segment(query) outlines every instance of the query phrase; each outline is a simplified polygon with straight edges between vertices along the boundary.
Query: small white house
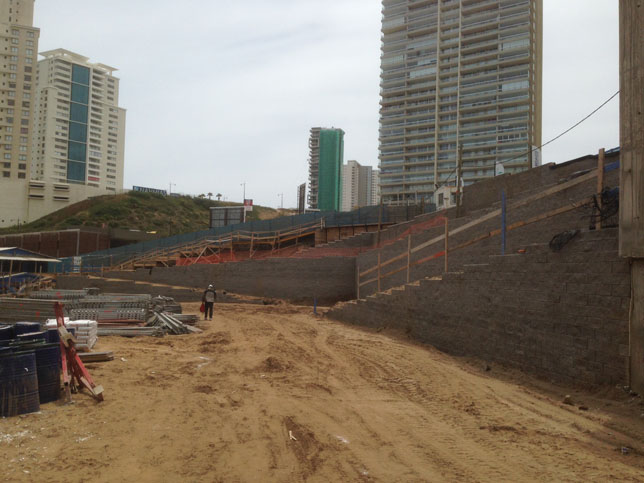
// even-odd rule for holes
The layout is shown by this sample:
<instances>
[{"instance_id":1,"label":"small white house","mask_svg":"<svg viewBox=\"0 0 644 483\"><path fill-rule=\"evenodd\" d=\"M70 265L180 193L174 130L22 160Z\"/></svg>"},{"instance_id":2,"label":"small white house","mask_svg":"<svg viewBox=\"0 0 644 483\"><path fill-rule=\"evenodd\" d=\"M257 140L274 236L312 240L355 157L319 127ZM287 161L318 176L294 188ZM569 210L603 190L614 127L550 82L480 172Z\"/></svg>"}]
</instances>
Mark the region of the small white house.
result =
<instances>
[{"instance_id":1,"label":"small white house","mask_svg":"<svg viewBox=\"0 0 644 483\"><path fill-rule=\"evenodd\" d=\"M436 190L434 195L435 197L436 205L438 210L447 209L451 207L456 206L456 193L457 189L456 186L442 186Z\"/></svg>"}]
</instances>

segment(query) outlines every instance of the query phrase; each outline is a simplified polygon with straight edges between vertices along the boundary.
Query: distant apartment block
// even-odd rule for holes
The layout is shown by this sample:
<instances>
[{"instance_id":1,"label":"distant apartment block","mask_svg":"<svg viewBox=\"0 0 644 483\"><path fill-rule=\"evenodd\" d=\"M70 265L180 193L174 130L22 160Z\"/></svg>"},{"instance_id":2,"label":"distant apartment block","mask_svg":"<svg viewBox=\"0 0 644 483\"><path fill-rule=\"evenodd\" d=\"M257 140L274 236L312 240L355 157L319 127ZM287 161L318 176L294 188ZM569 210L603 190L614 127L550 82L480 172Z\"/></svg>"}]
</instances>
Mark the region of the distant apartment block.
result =
<instances>
[{"instance_id":1,"label":"distant apartment block","mask_svg":"<svg viewBox=\"0 0 644 483\"><path fill-rule=\"evenodd\" d=\"M0 191L2 198L0 205L0 227L24 222L27 217L26 204L27 186L30 175L31 149L31 136L33 129L33 118L36 65L40 29L33 27L34 0L0 0L0 42L4 45L4 49L0 49L4 67L2 71L2 86L0 90Z\"/></svg>"},{"instance_id":2,"label":"distant apartment block","mask_svg":"<svg viewBox=\"0 0 644 483\"><path fill-rule=\"evenodd\" d=\"M371 205L375 205L380 204L380 170L376 169L372 169L371 193Z\"/></svg>"},{"instance_id":3,"label":"distant apartment block","mask_svg":"<svg viewBox=\"0 0 644 483\"><path fill-rule=\"evenodd\" d=\"M297 212L301 214L305 212L306 208L306 183L301 183L303 184L298 185L297 192Z\"/></svg>"},{"instance_id":4,"label":"distant apartment block","mask_svg":"<svg viewBox=\"0 0 644 483\"><path fill-rule=\"evenodd\" d=\"M342 211L351 211L357 208L376 204L379 202L377 198L378 188L378 170L374 170L371 166L361 166L356 160L350 160L342 167Z\"/></svg>"},{"instance_id":5,"label":"distant apartment block","mask_svg":"<svg viewBox=\"0 0 644 483\"><path fill-rule=\"evenodd\" d=\"M90 63L87 57L62 49L40 53L45 58L38 63L38 81L36 99L36 129L34 140L33 179L63 183L80 184L95 188L107 194L123 190L125 122L125 110L118 106L119 90L119 79L113 76L115 68L99 63Z\"/></svg>"},{"instance_id":6,"label":"distant apartment block","mask_svg":"<svg viewBox=\"0 0 644 483\"><path fill-rule=\"evenodd\" d=\"M455 186L459 146L462 146L462 177L465 185L494 175L496 162L503 164L506 173L522 172L541 161L530 151L541 145L542 50L542 0L383 0L381 75L381 102L379 144L381 194L385 203L409 202L424 199L434 202L435 191L443 185Z\"/></svg>"},{"instance_id":7,"label":"distant apartment block","mask_svg":"<svg viewBox=\"0 0 644 483\"><path fill-rule=\"evenodd\" d=\"M339 211L341 207L341 199L342 169L344 149L344 133L343 129L315 127L310 130L309 147L309 183L308 204L310 209L329 210Z\"/></svg>"},{"instance_id":8,"label":"distant apartment block","mask_svg":"<svg viewBox=\"0 0 644 483\"><path fill-rule=\"evenodd\" d=\"M2 198L0 205L0 228L29 222L91 196L121 192L123 188L125 110L118 106L119 80L113 76L114 68L101 64L92 64L86 57L61 49L42 53L43 60L37 62L39 29L33 27L34 0L0 0L0 40L6 47L2 52L5 68L1 71L3 85L0 89L0 191Z\"/></svg>"}]
</instances>

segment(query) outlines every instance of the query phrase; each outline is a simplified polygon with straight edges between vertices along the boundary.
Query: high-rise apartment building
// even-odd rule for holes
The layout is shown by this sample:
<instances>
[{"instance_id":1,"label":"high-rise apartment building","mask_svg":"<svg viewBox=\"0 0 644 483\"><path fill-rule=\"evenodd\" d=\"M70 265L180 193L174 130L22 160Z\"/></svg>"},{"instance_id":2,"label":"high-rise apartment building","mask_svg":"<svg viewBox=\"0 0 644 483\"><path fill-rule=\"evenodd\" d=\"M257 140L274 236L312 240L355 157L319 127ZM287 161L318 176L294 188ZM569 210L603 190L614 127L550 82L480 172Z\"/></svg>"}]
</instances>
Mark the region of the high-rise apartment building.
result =
<instances>
[{"instance_id":1,"label":"high-rise apartment building","mask_svg":"<svg viewBox=\"0 0 644 483\"><path fill-rule=\"evenodd\" d=\"M460 145L461 149L462 180L465 185L494 175L496 163L502 163L506 174L525 170L538 162L531 150L541 145L542 0L384 0L382 27L380 145L380 188L384 203L407 202L423 198L432 202L435 190L443 185L455 185Z\"/></svg>"},{"instance_id":2,"label":"high-rise apartment building","mask_svg":"<svg viewBox=\"0 0 644 483\"><path fill-rule=\"evenodd\" d=\"M119 79L112 75L116 69L100 63L91 63L87 57L62 49L40 53L45 58L38 62L38 73L36 97L36 130L33 139L33 161L32 174L34 179L54 182L87 185L107 194L122 190L123 186L125 118L125 110L118 106L119 90Z\"/></svg>"},{"instance_id":3,"label":"high-rise apartment building","mask_svg":"<svg viewBox=\"0 0 644 483\"><path fill-rule=\"evenodd\" d=\"M372 180L371 183L371 202L368 204L375 205L380 204L380 170L376 169L373 169L371 175Z\"/></svg>"},{"instance_id":4,"label":"high-rise apartment building","mask_svg":"<svg viewBox=\"0 0 644 483\"><path fill-rule=\"evenodd\" d=\"M309 147L309 182L308 205L312 209L340 211L341 207L341 201L342 169L344 149L344 131L340 129L315 127L310 130Z\"/></svg>"},{"instance_id":5,"label":"high-rise apartment building","mask_svg":"<svg viewBox=\"0 0 644 483\"><path fill-rule=\"evenodd\" d=\"M374 170L371 166L363 166L355 160L350 160L342 168L342 211L351 211L357 208L377 204L378 202L377 196L378 170Z\"/></svg>"},{"instance_id":6,"label":"high-rise apartment building","mask_svg":"<svg viewBox=\"0 0 644 483\"><path fill-rule=\"evenodd\" d=\"M33 118L36 66L38 49L39 29L33 27L34 0L0 0L0 42L4 45L4 49L0 49L2 60L0 95L0 191L2 198L0 205L0 227L24 222L27 217L25 202L28 182L30 175L31 149L31 136L33 128Z\"/></svg>"}]
</instances>

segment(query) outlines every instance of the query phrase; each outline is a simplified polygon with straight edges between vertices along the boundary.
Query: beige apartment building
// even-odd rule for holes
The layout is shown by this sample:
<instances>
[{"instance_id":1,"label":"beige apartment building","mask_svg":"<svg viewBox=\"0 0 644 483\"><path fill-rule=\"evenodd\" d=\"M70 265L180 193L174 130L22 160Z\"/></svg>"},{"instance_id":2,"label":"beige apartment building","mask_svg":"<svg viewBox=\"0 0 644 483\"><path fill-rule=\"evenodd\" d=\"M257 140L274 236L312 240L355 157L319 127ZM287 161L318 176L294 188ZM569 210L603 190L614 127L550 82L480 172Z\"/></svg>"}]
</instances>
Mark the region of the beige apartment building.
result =
<instances>
[{"instance_id":1,"label":"beige apartment building","mask_svg":"<svg viewBox=\"0 0 644 483\"><path fill-rule=\"evenodd\" d=\"M33 141L33 168L32 177L36 180L74 185L85 185L107 194L122 191L123 185L125 117L125 109L118 107L119 79L113 76L115 68L99 63L91 63L87 57L63 49L41 52L43 59L38 62L38 71L36 103L36 123Z\"/></svg>"},{"instance_id":2,"label":"beige apartment building","mask_svg":"<svg viewBox=\"0 0 644 483\"><path fill-rule=\"evenodd\" d=\"M0 227L19 223L27 220L27 188L30 175L31 149L31 137L33 130L33 120L39 29L33 27L34 0L0 0L0 43L5 48L0 48L1 63L0 114Z\"/></svg>"},{"instance_id":3,"label":"beige apartment building","mask_svg":"<svg viewBox=\"0 0 644 483\"><path fill-rule=\"evenodd\" d=\"M37 62L39 29L33 27L34 0L0 0L0 34L5 45L0 101L0 228L32 221L69 205L93 196L118 193L123 190L125 120L126 111L118 106L119 79L114 76L115 68L99 63L91 63L87 57L62 49L58 49L41 53L44 58Z\"/></svg>"},{"instance_id":4,"label":"beige apartment building","mask_svg":"<svg viewBox=\"0 0 644 483\"><path fill-rule=\"evenodd\" d=\"M378 170L374 170L371 166L363 166L355 160L349 160L342 168L342 200L341 211L351 211L360 207L374 205L379 203L378 194Z\"/></svg>"},{"instance_id":5,"label":"beige apartment building","mask_svg":"<svg viewBox=\"0 0 644 483\"><path fill-rule=\"evenodd\" d=\"M461 146L462 183L466 185L495 175L495 166L502 165L506 173L520 172L540 163L541 124L542 70L542 0L383 0L381 75L381 99L379 145L381 195L385 203L405 203L422 200L434 202L434 192L443 185L456 186L457 163Z\"/></svg>"}]
</instances>

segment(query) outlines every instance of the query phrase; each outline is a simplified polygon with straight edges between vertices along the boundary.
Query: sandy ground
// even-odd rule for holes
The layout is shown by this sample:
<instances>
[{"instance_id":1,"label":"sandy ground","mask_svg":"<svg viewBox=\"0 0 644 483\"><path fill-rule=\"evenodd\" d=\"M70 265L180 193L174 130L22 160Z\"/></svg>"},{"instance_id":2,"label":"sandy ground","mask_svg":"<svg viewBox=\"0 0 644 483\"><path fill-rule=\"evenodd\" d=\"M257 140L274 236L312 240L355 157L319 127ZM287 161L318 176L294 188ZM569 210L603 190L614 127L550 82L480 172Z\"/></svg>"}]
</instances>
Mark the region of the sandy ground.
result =
<instances>
[{"instance_id":1,"label":"sandy ground","mask_svg":"<svg viewBox=\"0 0 644 483\"><path fill-rule=\"evenodd\" d=\"M218 305L214 321L203 323L204 332L198 335L134 339L102 338L96 350L114 350L115 361L89 366L96 381L105 387L105 402L98 404L84 394L75 395L73 405L44 404L41 413L0 420L1 481L78 481L141 482L371 481L394 482L421 481L643 481L644 477L644 420L640 400L613 389L602 395L572 392L576 405L564 405L561 401L568 391L494 366L488 373L482 364L472 364L385 334L348 327L310 314L310 309L285 306ZM188 304L186 312L195 311L198 304Z\"/></svg>"}]
</instances>

